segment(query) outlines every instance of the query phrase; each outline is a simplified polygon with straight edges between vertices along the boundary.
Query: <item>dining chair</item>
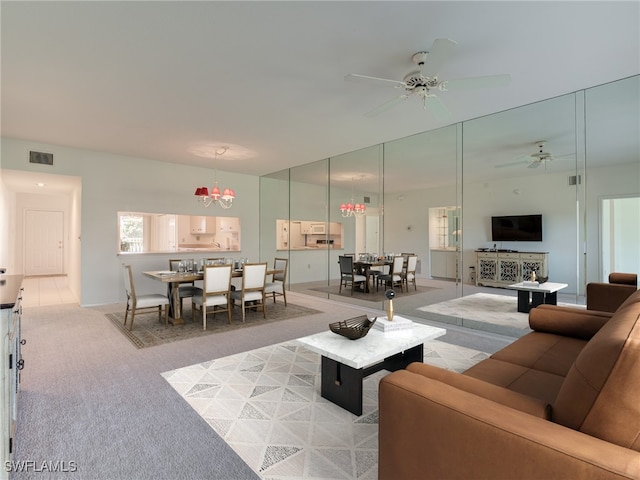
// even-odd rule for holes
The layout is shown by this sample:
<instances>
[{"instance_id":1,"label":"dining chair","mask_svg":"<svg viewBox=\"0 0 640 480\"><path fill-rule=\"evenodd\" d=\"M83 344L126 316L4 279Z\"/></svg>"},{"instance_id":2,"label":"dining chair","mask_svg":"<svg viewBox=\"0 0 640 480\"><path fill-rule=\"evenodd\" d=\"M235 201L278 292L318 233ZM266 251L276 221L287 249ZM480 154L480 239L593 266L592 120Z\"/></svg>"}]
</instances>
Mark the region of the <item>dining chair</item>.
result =
<instances>
[{"instance_id":1,"label":"dining chair","mask_svg":"<svg viewBox=\"0 0 640 480\"><path fill-rule=\"evenodd\" d=\"M257 308L259 303L262 309L263 316L266 320L265 295L265 290L267 263L245 263L243 266L242 285L240 290L235 290L231 291L231 297L235 305L235 300L240 300L242 311L242 321L245 322L247 308Z\"/></svg>"},{"instance_id":2,"label":"dining chair","mask_svg":"<svg viewBox=\"0 0 640 480\"><path fill-rule=\"evenodd\" d=\"M413 285L416 292L417 291L416 276L417 261L418 259L417 255L409 255L407 258L407 266L403 278L408 293L409 289L409 285L410 281Z\"/></svg>"},{"instance_id":3,"label":"dining chair","mask_svg":"<svg viewBox=\"0 0 640 480\"><path fill-rule=\"evenodd\" d=\"M164 305L165 320L165 324L168 324L168 312L170 303L169 298L161 294L149 294L137 295L135 290L131 266L125 264L123 267L123 273L125 289L127 297L126 309L125 313L124 326L126 326L128 318L129 312L131 312L131 321L129 330L132 330L135 316L137 312L143 310L158 309L158 320L161 321L162 308Z\"/></svg>"},{"instance_id":4,"label":"dining chair","mask_svg":"<svg viewBox=\"0 0 640 480\"><path fill-rule=\"evenodd\" d=\"M191 297L194 295L202 292L202 289L196 286L194 282L186 282L178 285L179 298L180 304L180 310L184 312L183 305L183 299ZM171 271L178 271L179 263L183 260L177 259L169 259L169 267ZM173 284L169 284L169 289L168 296L171 300L173 297L171 293L171 288L177 288Z\"/></svg>"},{"instance_id":5,"label":"dining chair","mask_svg":"<svg viewBox=\"0 0 640 480\"><path fill-rule=\"evenodd\" d=\"M274 270L282 270L282 273L274 273L271 282L266 282L265 287L265 293L272 295L275 304L276 299L276 295L283 296L285 306L287 306L286 291L286 279L287 275L288 259L284 258L274 258Z\"/></svg>"},{"instance_id":6,"label":"dining chair","mask_svg":"<svg viewBox=\"0 0 640 480\"><path fill-rule=\"evenodd\" d=\"M348 287L351 283L351 295L353 295L355 284L362 284L367 281L367 276L356 273L354 266L354 258L349 255L343 255L339 257L340 275L341 273L339 292L340 293L343 286Z\"/></svg>"},{"instance_id":7,"label":"dining chair","mask_svg":"<svg viewBox=\"0 0 640 480\"><path fill-rule=\"evenodd\" d=\"M381 283L384 282L385 285L391 288L395 286L399 286L402 293L403 291L403 273L404 257L400 256L395 256L389 274L378 275L378 277Z\"/></svg>"},{"instance_id":8,"label":"dining chair","mask_svg":"<svg viewBox=\"0 0 640 480\"><path fill-rule=\"evenodd\" d=\"M211 306L215 320L215 314L226 311L229 324L232 324L231 290L232 265L211 265L205 266L203 274L203 289L192 296L192 320L195 320L195 311L200 310L202 316L203 330L206 330L208 309Z\"/></svg>"}]
</instances>

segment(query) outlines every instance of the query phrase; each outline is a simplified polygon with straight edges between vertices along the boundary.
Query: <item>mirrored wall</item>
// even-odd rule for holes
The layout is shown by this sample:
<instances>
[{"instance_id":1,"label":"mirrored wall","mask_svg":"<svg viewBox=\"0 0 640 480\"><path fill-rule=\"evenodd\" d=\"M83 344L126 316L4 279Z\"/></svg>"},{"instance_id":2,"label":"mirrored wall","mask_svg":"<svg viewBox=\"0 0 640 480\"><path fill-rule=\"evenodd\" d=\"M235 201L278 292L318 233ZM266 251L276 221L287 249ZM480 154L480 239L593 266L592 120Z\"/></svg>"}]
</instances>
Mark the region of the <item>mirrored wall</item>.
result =
<instances>
[{"instance_id":1,"label":"mirrored wall","mask_svg":"<svg viewBox=\"0 0 640 480\"><path fill-rule=\"evenodd\" d=\"M362 253L372 258L411 253L418 255L417 287L395 301L396 312L419 317L421 306L514 283L536 268L539 275L546 273L551 281L568 285L562 292L563 301L582 303L586 282L605 281L611 271L640 272L640 139L640 80L637 76L385 143L261 177L261 255L264 260L283 254L290 259L289 289L383 310L382 287L371 277L367 294L340 285L339 255L351 254L357 262ZM325 223L342 222L344 238L340 247L314 251L276 251L276 219L322 219ZM492 229L492 218L514 216L540 216L540 237L498 236ZM364 211L343 216L342 206L350 203L364 205ZM495 258L495 266L480 262L478 258ZM493 274L492 282L482 278Z\"/></svg>"}]
</instances>

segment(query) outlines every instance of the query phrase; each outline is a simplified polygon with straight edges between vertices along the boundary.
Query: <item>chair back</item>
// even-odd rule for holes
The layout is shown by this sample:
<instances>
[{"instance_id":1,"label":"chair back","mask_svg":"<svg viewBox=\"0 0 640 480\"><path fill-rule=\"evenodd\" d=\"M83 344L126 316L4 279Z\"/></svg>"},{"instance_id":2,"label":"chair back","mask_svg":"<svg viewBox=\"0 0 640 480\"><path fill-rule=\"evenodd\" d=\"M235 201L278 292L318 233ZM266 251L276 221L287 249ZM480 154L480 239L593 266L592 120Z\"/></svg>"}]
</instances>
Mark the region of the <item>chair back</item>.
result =
<instances>
[{"instance_id":1,"label":"chair back","mask_svg":"<svg viewBox=\"0 0 640 480\"><path fill-rule=\"evenodd\" d=\"M169 259L169 267L170 271L178 271L179 269L179 264L181 261L181 259Z\"/></svg>"},{"instance_id":2,"label":"chair back","mask_svg":"<svg viewBox=\"0 0 640 480\"><path fill-rule=\"evenodd\" d=\"M203 285L205 294L219 293L225 293L230 291L232 272L232 265L213 265L204 267L204 272Z\"/></svg>"},{"instance_id":3,"label":"chair back","mask_svg":"<svg viewBox=\"0 0 640 480\"><path fill-rule=\"evenodd\" d=\"M274 281L280 281L285 284L286 279L288 263L288 259L284 258L274 258L274 270L282 270L282 273L276 273L272 276Z\"/></svg>"},{"instance_id":4,"label":"chair back","mask_svg":"<svg viewBox=\"0 0 640 480\"><path fill-rule=\"evenodd\" d=\"M243 265L243 269L242 290L246 291L253 290L259 290L264 289L266 277L267 263L246 263Z\"/></svg>"},{"instance_id":5,"label":"chair back","mask_svg":"<svg viewBox=\"0 0 640 480\"><path fill-rule=\"evenodd\" d=\"M347 255L343 256L339 256L339 262L341 275L353 275L353 265L354 259L350 256Z\"/></svg>"},{"instance_id":6,"label":"chair back","mask_svg":"<svg viewBox=\"0 0 640 480\"><path fill-rule=\"evenodd\" d=\"M416 271L418 257L415 255L410 255L412 256L408 256L407 265L407 272L415 273L415 269Z\"/></svg>"},{"instance_id":7,"label":"chair back","mask_svg":"<svg viewBox=\"0 0 640 480\"><path fill-rule=\"evenodd\" d=\"M125 288L126 293L128 297L134 299L135 297L135 291L133 281L133 277L131 267L130 265L123 264L123 276Z\"/></svg>"},{"instance_id":8,"label":"chair back","mask_svg":"<svg viewBox=\"0 0 640 480\"><path fill-rule=\"evenodd\" d=\"M396 275L402 274L403 270L404 261L404 257L402 256L397 256L395 257L394 258L393 265L391 270L391 274Z\"/></svg>"}]
</instances>

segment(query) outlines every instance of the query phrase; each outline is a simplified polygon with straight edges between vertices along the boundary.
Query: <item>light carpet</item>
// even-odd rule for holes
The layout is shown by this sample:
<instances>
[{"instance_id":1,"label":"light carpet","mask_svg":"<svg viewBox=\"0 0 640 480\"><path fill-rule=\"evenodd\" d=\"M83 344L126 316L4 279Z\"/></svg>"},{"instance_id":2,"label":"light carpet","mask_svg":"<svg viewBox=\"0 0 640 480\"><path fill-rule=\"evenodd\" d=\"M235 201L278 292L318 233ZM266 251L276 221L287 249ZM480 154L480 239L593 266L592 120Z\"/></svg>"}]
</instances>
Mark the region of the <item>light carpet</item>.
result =
<instances>
[{"instance_id":1,"label":"light carpet","mask_svg":"<svg viewBox=\"0 0 640 480\"><path fill-rule=\"evenodd\" d=\"M388 372L381 371L366 378L363 387L363 416L356 416L320 396L320 356L294 341L290 341L166 372L161 374L183 398L238 454L262 479L377 479L378 441L378 382ZM488 357L487 353L438 341L432 341L424 344L425 363L460 372Z\"/></svg>"},{"instance_id":2,"label":"light carpet","mask_svg":"<svg viewBox=\"0 0 640 480\"><path fill-rule=\"evenodd\" d=\"M207 318L207 330L203 330L200 312L197 312L195 321L191 321L191 308L184 309L182 317L186 319L184 324L174 326L170 324L166 325L163 321L159 323L157 312L152 313L136 314L133 329L129 330L129 322L125 328L124 323L124 312L108 313L106 315L118 329L124 335L138 348L144 348L233 330L311 315L323 313L317 310L288 302L286 307L282 301L273 303L268 301L266 305L266 320L260 310L247 309L245 322L242 322L242 315L239 307L234 308L231 325L229 324L226 312L215 314L209 312Z\"/></svg>"},{"instance_id":3,"label":"light carpet","mask_svg":"<svg viewBox=\"0 0 640 480\"><path fill-rule=\"evenodd\" d=\"M482 293L470 295L418 308L418 310L428 313L428 319L446 323L450 323L501 334L519 337L531 331L528 322L529 314L517 312L517 297L511 296ZM574 304L559 303L559 305L570 306L576 308L582 307Z\"/></svg>"}]
</instances>

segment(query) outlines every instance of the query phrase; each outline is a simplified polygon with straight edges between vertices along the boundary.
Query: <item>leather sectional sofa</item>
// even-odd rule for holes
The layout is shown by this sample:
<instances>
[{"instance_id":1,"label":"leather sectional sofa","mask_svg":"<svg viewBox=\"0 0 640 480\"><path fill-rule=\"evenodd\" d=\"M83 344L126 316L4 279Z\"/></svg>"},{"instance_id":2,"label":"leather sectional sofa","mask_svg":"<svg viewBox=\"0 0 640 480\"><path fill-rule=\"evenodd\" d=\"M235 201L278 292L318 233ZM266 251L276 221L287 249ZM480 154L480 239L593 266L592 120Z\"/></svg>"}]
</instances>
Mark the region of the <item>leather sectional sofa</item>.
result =
<instances>
[{"instance_id":1,"label":"leather sectional sofa","mask_svg":"<svg viewBox=\"0 0 640 480\"><path fill-rule=\"evenodd\" d=\"M640 479L640 291L636 290L614 313L546 305L531 310L529 320L532 331L500 351L461 374L420 363L412 364L383 378L379 390L379 479L411 479Z\"/></svg>"}]
</instances>

